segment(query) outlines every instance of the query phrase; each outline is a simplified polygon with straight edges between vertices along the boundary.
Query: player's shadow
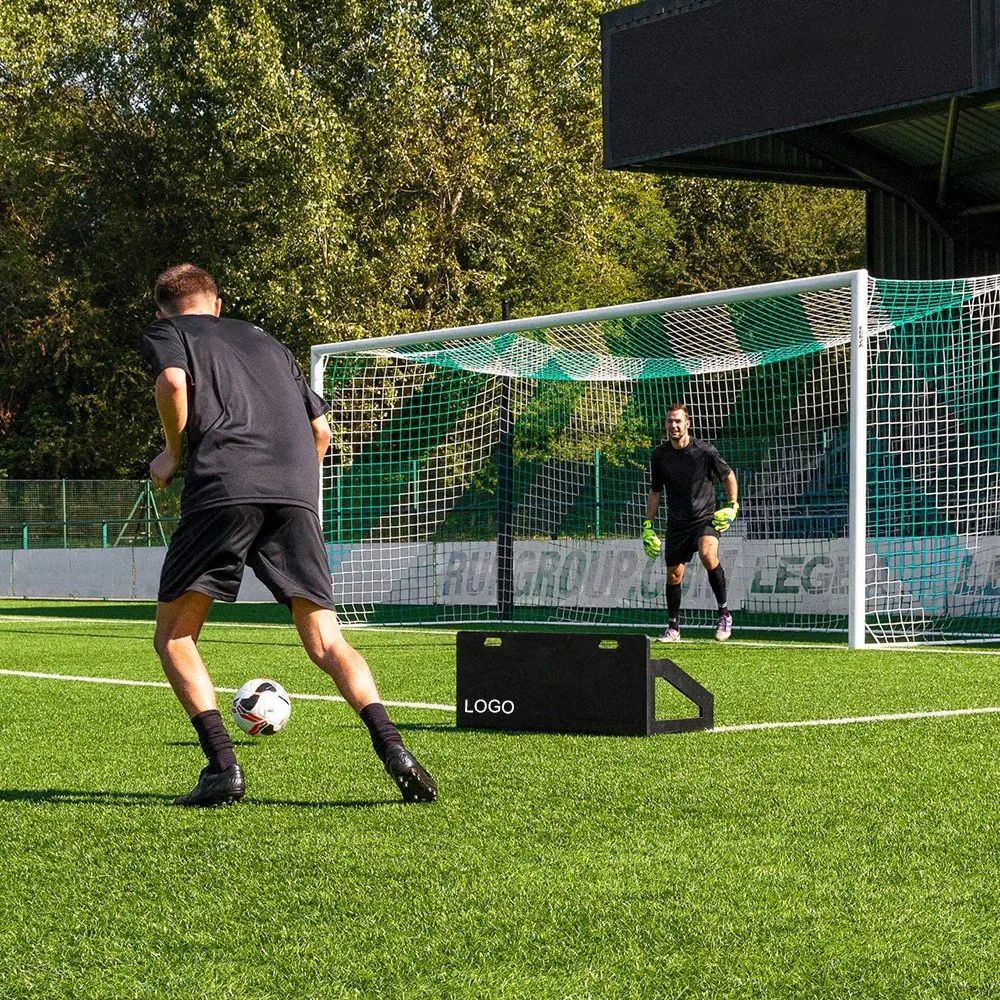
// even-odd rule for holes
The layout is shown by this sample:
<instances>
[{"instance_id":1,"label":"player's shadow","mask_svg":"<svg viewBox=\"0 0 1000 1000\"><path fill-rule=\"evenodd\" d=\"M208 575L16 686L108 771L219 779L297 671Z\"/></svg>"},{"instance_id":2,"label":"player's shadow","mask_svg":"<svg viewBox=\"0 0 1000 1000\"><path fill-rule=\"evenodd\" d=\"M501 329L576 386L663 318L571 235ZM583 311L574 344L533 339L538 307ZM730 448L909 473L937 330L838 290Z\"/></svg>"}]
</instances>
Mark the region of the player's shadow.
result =
<instances>
[{"instance_id":1,"label":"player's shadow","mask_svg":"<svg viewBox=\"0 0 1000 1000\"><path fill-rule=\"evenodd\" d=\"M147 792L122 792L73 789L0 789L0 802L25 802L35 804L54 804L124 806L172 805L174 796ZM358 809L406 805L401 799L367 800L341 800L337 801L274 799L251 797L243 801L238 808L273 806L309 809L333 808Z\"/></svg>"}]
</instances>

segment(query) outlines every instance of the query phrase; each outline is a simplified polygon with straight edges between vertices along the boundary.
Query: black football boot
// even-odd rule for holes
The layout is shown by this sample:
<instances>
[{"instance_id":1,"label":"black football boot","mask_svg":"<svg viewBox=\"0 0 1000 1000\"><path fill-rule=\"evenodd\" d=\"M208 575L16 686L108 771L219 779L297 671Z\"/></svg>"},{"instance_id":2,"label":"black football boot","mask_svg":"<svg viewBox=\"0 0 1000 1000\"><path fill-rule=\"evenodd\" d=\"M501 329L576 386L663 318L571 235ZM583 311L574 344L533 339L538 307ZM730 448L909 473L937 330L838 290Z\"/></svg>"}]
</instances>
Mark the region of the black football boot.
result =
<instances>
[{"instance_id":1,"label":"black football boot","mask_svg":"<svg viewBox=\"0 0 1000 1000\"><path fill-rule=\"evenodd\" d=\"M405 802L409 803L434 801L437 795L437 784L431 776L404 746L392 746L387 751L385 761L386 772L396 781Z\"/></svg>"},{"instance_id":2,"label":"black football boot","mask_svg":"<svg viewBox=\"0 0 1000 1000\"><path fill-rule=\"evenodd\" d=\"M244 776L239 765L234 763L224 771L212 773L207 765L201 772L198 782L192 791L174 799L174 805L192 807L213 807L231 805L243 799L245 792Z\"/></svg>"}]
</instances>

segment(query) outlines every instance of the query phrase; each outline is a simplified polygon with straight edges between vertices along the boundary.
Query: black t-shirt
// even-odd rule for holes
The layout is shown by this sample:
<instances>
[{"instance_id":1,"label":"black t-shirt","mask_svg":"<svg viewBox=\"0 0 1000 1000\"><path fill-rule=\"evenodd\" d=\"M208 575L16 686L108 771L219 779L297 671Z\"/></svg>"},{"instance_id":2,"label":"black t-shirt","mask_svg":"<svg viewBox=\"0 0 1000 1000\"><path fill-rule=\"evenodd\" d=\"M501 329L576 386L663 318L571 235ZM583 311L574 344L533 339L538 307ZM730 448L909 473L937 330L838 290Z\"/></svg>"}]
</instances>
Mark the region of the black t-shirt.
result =
<instances>
[{"instance_id":1,"label":"black t-shirt","mask_svg":"<svg viewBox=\"0 0 1000 1000\"><path fill-rule=\"evenodd\" d=\"M685 448L674 448L669 441L660 445L653 451L650 462L651 492L666 492L668 531L676 532L700 525L710 520L716 508L716 495L712 477L722 481L732 470L711 444L691 437Z\"/></svg>"},{"instance_id":2,"label":"black t-shirt","mask_svg":"<svg viewBox=\"0 0 1000 1000\"><path fill-rule=\"evenodd\" d=\"M241 503L274 503L301 506L317 512L320 470L310 421L326 412L326 403L311 389L289 350L257 326L237 320L199 314L175 316L151 323L142 339L142 351L155 376L168 366L183 369L188 375L187 457L182 498L182 513Z\"/></svg>"}]
</instances>

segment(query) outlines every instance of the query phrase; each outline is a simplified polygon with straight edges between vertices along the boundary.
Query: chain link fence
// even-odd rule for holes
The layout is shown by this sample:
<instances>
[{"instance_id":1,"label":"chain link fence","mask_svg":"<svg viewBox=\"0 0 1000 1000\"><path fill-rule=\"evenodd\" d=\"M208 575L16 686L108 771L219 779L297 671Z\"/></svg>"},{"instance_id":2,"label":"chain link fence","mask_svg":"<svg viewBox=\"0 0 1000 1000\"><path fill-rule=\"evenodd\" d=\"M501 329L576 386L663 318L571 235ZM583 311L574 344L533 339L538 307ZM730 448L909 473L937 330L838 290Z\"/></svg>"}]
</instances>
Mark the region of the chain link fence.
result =
<instances>
[{"instance_id":1,"label":"chain link fence","mask_svg":"<svg viewBox=\"0 0 1000 1000\"><path fill-rule=\"evenodd\" d=\"M166 546L179 517L182 481L164 490L154 490L150 480L0 480L0 549L123 547L128 546Z\"/></svg>"}]
</instances>

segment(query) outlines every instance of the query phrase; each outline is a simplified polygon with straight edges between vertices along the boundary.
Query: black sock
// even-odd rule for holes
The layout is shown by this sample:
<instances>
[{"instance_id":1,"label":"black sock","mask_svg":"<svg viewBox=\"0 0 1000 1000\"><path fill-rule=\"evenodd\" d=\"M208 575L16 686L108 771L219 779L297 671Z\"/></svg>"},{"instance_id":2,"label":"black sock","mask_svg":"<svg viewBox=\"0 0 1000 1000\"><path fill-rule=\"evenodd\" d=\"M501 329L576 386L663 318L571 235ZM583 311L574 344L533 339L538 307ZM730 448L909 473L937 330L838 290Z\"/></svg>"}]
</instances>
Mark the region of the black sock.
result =
<instances>
[{"instance_id":1,"label":"black sock","mask_svg":"<svg viewBox=\"0 0 1000 1000\"><path fill-rule=\"evenodd\" d=\"M196 715L191 719L208 762L210 771L216 773L226 770L236 762L232 740L222 721L219 710L209 710Z\"/></svg>"},{"instance_id":2,"label":"black sock","mask_svg":"<svg viewBox=\"0 0 1000 1000\"><path fill-rule=\"evenodd\" d=\"M708 576L709 582L717 601L719 611L723 612L727 610L727 584L724 570L720 562L714 569L708 571Z\"/></svg>"},{"instance_id":3,"label":"black sock","mask_svg":"<svg viewBox=\"0 0 1000 1000\"><path fill-rule=\"evenodd\" d=\"M389 717L383 704L378 701L365 707L360 713L360 718L368 728L374 749L380 760L384 763L387 751L392 746L402 746L403 742L401 736Z\"/></svg>"},{"instance_id":4,"label":"black sock","mask_svg":"<svg viewBox=\"0 0 1000 1000\"><path fill-rule=\"evenodd\" d=\"M667 584L666 593L668 616L669 623L676 625L679 621L679 615L681 603L681 584Z\"/></svg>"}]
</instances>

